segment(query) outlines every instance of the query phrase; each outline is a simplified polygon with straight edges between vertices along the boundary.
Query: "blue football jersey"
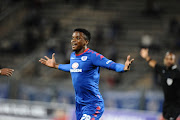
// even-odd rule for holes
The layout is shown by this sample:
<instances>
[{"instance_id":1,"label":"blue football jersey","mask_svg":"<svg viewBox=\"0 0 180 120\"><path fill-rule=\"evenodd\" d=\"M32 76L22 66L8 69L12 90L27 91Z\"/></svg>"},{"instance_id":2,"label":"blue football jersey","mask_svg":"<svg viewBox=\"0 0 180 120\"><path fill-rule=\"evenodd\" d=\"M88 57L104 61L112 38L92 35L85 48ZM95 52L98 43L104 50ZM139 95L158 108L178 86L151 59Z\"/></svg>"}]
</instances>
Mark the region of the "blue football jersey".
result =
<instances>
[{"instance_id":1,"label":"blue football jersey","mask_svg":"<svg viewBox=\"0 0 180 120\"><path fill-rule=\"evenodd\" d=\"M88 48L82 53L77 55L73 51L70 57L70 64L60 64L59 66L59 70L61 70L66 71L71 73L72 81L75 90L76 102L77 102L81 104L87 104L99 101L103 101L103 99L99 91L99 83L100 71L100 67L101 67L116 71L117 72L123 72L124 70L124 65L122 64L116 63L106 58L102 55Z\"/></svg>"}]
</instances>

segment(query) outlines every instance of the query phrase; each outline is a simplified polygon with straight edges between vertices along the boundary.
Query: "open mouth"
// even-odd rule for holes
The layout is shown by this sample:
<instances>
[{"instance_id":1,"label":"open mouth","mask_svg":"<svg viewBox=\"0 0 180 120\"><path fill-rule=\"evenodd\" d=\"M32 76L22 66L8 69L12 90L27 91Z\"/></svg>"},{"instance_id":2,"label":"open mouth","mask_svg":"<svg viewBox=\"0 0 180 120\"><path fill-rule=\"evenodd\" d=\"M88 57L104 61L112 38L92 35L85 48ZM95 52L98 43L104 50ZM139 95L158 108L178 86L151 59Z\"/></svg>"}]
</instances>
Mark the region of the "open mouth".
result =
<instances>
[{"instance_id":1,"label":"open mouth","mask_svg":"<svg viewBox=\"0 0 180 120\"><path fill-rule=\"evenodd\" d=\"M77 43L73 43L72 46L72 47L76 47L77 45Z\"/></svg>"}]
</instances>

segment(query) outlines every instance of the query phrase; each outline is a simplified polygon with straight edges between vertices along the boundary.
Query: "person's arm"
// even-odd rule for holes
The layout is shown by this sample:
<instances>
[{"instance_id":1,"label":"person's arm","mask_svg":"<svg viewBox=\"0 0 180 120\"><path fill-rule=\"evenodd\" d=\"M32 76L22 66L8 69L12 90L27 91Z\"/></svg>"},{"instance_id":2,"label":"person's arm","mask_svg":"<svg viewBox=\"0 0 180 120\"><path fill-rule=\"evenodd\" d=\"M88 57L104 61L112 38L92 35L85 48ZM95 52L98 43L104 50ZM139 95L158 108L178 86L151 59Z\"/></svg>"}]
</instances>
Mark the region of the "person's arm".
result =
<instances>
[{"instance_id":1,"label":"person's arm","mask_svg":"<svg viewBox=\"0 0 180 120\"><path fill-rule=\"evenodd\" d=\"M68 72L70 71L70 64L57 64L55 60L55 56L54 58L55 54L54 52L52 55L52 59L51 59L46 56L43 56L47 59L42 58L38 61L45 65L51 68L53 68Z\"/></svg>"},{"instance_id":2,"label":"person's arm","mask_svg":"<svg viewBox=\"0 0 180 120\"><path fill-rule=\"evenodd\" d=\"M147 61L150 67L155 68L155 67L157 63L155 60L151 59L151 57L149 55L149 50L144 48L142 48L140 52L141 57Z\"/></svg>"},{"instance_id":3,"label":"person's arm","mask_svg":"<svg viewBox=\"0 0 180 120\"><path fill-rule=\"evenodd\" d=\"M100 54L98 53L93 53L92 56L92 61L93 65L105 68L116 71L117 72L122 72L130 70L130 67L131 63L135 60L133 59L130 60L130 56L128 56L126 61L125 64L125 65L118 63L113 62L113 61L106 58Z\"/></svg>"},{"instance_id":4,"label":"person's arm","mask_svg":"<svg viewBox=\"0 0 180 120\"><path fill-rule=\"evenodd\" d=\"M70 64L59 64L58 67L58 69L66 72L70 72L71 67Z\"/></svg>"},{"instance_id":5,"label":"person's arm","mask_svg":"<svg viewBox=\"0 0 180 120\"><path fill-rule=\"evenodd\" d=\"M14 69L5 68L1 68L3 69L0 69L0 75L5 76L12 76Z\"/></svg>"}]
</instances>

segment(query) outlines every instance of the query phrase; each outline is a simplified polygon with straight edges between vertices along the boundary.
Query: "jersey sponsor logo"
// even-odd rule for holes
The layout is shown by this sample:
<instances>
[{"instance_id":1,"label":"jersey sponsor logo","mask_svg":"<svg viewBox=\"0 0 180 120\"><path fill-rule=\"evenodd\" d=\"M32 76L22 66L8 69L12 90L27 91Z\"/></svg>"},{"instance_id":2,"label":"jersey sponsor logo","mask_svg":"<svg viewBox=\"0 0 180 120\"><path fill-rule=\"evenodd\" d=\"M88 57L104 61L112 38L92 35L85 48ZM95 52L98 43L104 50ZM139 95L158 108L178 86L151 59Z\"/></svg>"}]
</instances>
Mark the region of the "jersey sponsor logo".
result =
<instances>
[{"instance_id":1,"label":"jersey sponsor logo","mask_svg":"<svg viewBox=\"0 0 180 120\"><path fill-rule=\"evenodd\" d=\"M87 56L82 56L81 59L82 61L86 61L87 60Z\"/></svg>"},{"instance_id":2,"label":"jersey sponsor logo","mask_svg":"<svg viewBox=\"0 0 180 120\"><path fill-rule=\"evenodd\" d=\"M79 120L90 120L91 118L91 116L86 114L83 114L82 118Z\"/></svg>"},{"instance_id":3,"label":"jersey sponsor logo","mask_svg":"<svg viewBox=\"0 0 180 120\"><path fill-rule=\"evenodd\" d=\"M169 78L167 78L167 85L170 86L172 85L173 81L173 79Z\"/></svg>"},{"instance_id":4,"label":"jersey sponsor logo","mask_svg":"<svg viewBox=\"0 0 180 120\"><path fill-rule=\"evenodd\" d=\"M72 57L71 57L70 59L76 59Z\"/></svg>"},{"instance_id":5,"label":"jersey sponsor logo","mask_svg":"<svg viewBox=\"0 0 180 120\"><path fill-rule=\"evenodd\" d=\"M79 64L76 62L72 64L72 68L75 69L79 67Z\"/></svg>"},{"instance_id":6,"label":"jersey sponsor logo","mask_svg":"<svg viewBox=\"0 0 180 120\"><path fill-rule=\"evenodd\" d=\"M105 63L108 64L113 60L109 60Z\"/></svg>"},{"instance_id":7,"label":"jersey sponsor logo","mask_svg":"<svg viewBox=\"0 0 180 120\"><path fill-rule=\"evenodd\" d=\"M70 72L82 72L82 69L70 69Z\"/></svg>"},{"instance_id":8,"label":"jersey sponsor logo","mask_svg":"<svg viewBox=\"0 0 180 120\"><path fill-rule=\"evenodd\" d=\"M72 68L74 69L70 69L70 72L82 72L82 69L77 69L79 66L80 65L76 62L72 64Z\"/></svg>"}]
</instances>

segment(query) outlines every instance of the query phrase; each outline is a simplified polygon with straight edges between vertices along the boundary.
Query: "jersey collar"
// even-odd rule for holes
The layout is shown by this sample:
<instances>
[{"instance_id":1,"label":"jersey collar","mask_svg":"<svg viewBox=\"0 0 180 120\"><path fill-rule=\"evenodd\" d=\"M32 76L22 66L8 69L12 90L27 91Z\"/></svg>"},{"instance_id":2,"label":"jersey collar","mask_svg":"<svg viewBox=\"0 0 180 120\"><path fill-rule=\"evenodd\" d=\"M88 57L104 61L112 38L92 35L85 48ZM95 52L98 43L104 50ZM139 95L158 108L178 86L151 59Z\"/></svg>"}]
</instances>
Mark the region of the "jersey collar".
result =
<instances>
[{"instance_id":1,"label":"jersey collar","mask_svg":"<svg viewBox=\"0 0 180 120\"><path fill-rule=\"evenodd\" d=\"M75 53L76 56L79 56L83 54L89 50L89 48L85 49L83 53L77 54Z\"/></svg>"},{"instance_id":2,"label":"jersey collar","mask_svg":"<svg viewBox=\"0 0 180 120\"><path fill-rule=\"evenodd\" d=\"M173 70L177 69L177 65L173 65L171 66L165 69L169 70Z\"/></svg>"},{"instance_id":3,"label":"jersey collar","mask_svg":"<svg viewBox=\"0 0 180 120\"><path fill-rule=\"evenodd\" d=\"M172 67L172 71L173 70L177 68L177 65L173 65Z\"/></svg>"}]
</instances>

